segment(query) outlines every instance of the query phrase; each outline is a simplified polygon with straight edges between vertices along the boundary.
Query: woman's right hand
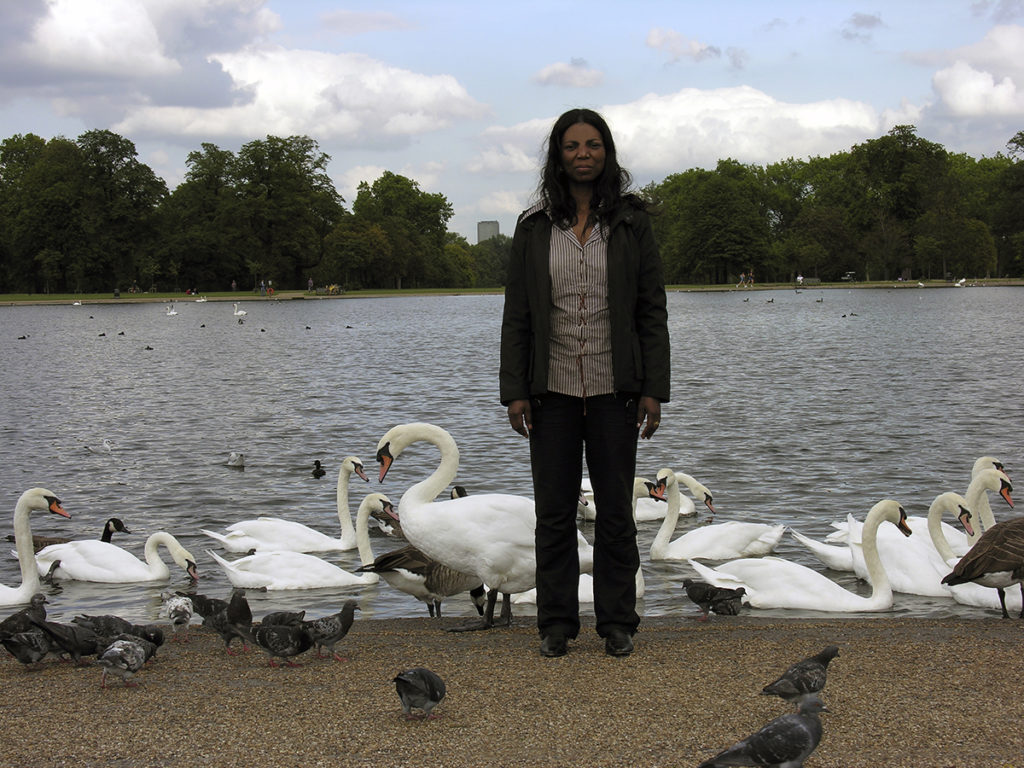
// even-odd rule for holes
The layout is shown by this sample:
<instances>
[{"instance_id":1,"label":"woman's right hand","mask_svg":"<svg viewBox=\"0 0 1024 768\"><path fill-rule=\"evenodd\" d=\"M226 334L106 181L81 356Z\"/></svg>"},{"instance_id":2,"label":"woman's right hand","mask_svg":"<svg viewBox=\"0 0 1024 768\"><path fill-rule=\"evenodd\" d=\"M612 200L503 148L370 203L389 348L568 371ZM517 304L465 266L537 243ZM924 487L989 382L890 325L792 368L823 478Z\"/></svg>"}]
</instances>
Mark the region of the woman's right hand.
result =
<instances>
[{"instance_id":1,"label":"woman's right hand","mask_svg":"<svg viewBox=\"0 0 1024 768\"><path fill-rule=\"evenodd\" d=\"M532 413L529 399L510 400L507 410L509 421L513 429L523 436L528 438L532 429Z\"/></svg>"}]
</instances>

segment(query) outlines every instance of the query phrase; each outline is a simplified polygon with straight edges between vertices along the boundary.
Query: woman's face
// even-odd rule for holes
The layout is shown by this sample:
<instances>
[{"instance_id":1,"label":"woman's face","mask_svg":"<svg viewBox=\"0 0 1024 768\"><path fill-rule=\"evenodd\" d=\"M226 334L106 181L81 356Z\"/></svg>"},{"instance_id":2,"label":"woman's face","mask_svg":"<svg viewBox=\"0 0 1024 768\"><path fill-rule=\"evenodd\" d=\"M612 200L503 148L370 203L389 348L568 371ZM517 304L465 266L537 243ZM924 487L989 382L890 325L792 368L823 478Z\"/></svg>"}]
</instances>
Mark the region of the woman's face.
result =
<instances>
[{"instance_id":1,"label":"woman's face","mask_svg":"<svg viewBox=\"0 0 1024 768\"><path fill-rule=\"evenodd\" d=\"M562 136L561 147L562 164L571 182L579 184L592 184L602 173L605 165L606 151L600 132L592 125L585 123L575 123L568 128Z\"/></svg>"}]
</instances>

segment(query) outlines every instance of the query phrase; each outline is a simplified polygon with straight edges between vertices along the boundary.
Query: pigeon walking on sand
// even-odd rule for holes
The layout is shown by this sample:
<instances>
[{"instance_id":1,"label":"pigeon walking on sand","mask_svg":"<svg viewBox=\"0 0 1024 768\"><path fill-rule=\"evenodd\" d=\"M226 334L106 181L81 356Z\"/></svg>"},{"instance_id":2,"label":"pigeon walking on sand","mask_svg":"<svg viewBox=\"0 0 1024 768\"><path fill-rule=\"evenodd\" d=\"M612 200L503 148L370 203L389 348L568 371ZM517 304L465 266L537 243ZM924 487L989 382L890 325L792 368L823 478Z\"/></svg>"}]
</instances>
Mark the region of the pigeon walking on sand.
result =
<instances>
[{"instance_id":1,"label":"pigeon walking on sand","mask_svg":"<svg viewBox=\"0 0 1024 768\"><path fill-rule=\"evenodd\" d=\"M46 614L45 604L47 601L45 595L41 593L37 593L32 596L29 606L23 608L0 621L0 640L11 635L36 629L31 620L46 621Z\"/></svg>"},{"instance_id":2,"label":"pigeon walking on sand","mask_svg":"<svg viewBox=\"0 0 1024 768\"><path fill-rule=\"evenodd\" d=\"M799 706L802 702L814 699L823 689L826 683L827 671L830 661L840 653L837 645L830 645L817 654L792 665L777 679L762 689L762 695L776 695Z\"/></svg>"},{"instance_id":3,"label":"pigeon walking on sand","mask_svg":"<svg viewBox=\"0 0 1024 768\"><path fill-rule=\"evenodd\" d=\"M172 624L172 637L178 640L178 632L185 630L180 642L188 642L188 630L194 611L194 607L191 598L174 593L166 593L162 594L163 602L163 608Z\"/></svg>"},{"instance_id":4,"label":"pigeon walking on sand","mask_svg":"<svg viewBox=\"0 0 1024 768\"><path fill-rule=\"evenodd\" d=\"M248 634L253 643L261 648L268 654L270 666L278 667L277 659L283 660L286 665L294 667L302 666L291 660L313 647L314 641L308 629L304 626L271 625L269 626L255 626Z\"/></svg>"},{"instance_id":5,"label":"pigeon walking on sand","mask_svg":"<svg viewBox=\"0 0 1024 768\"><path fill-rule=\"evenodd\" d=\"M702 616L697 620L705 622L708 618L708 611L712 610L723 615L737 615L742 602L742 598L746 590L742 587L734 589L714 586L709 583L688 578L683 580L683 586L688 598L696 604L702 612Z\"/></svg>"},{"instance_id":6,"label":"pigeon walking on sand","mask_svg":"<svg viewBox=\"0 0 1024 768\"><path fill-rule=\"evenodd\" d=\"M99 653L97 664L103 667L101 679L101 688L106 688L106 679L108 674L112 674L121 678L126 686L138 685L131 680L144 664L148 657L148 650L144 640L123 634L121 639L115 640Z\"/></svg>"},{"instance_id":7,"label":"pigeon walking on sand","mask_svg":"<svg viewBox=\"0 0 1024 768\"><path fill-rule=\"evenodd\" d=\"M228 655L234 655L231 645L232 640L237 637L242 640L243 650L247 649L246 644L252 624L252 612L243 590L236 589L232 593L230 600L222 607L204 618L203 625L211 628L219 634L224 642Z\"/></svg>"},{"instance_id":8,"label":"pigeon walking on sand","mask_svg":"<svg viewBox=\"0 0 1024 768\"><path fill-rule=\"evenodd\" d=\"M818 745L822 736L822 725L818 716L818 712L829 711L820 698L814 696L802 702L796 713L789 713L771 721L756 732L713 757L699 764L698 768L725 768L729 766L762 766L766 768L800 768Z\"/></svg>"},{"instance_id":9,"label":"pigeon walking on sand","mask_svg":"<svg viewBox=\"0 0 1024 768\"><path fill-rule=\"evenodd\" d=\"M32 666L43 660L52 651L60 651L53 644L48 635L36 627L32 627L32 629L3 636L0 642L16 660L27 667Z\"/></svg>"},{"instance_id":10,"label":"pigeon walking on sand","mask_svg":"<svg viewBox=\"0 0 1024 768\"><path fill-rule=\"evenodd\" d=\"M423 713L421 717L431 719L439 717L432 712L446 694L446 688L444 682L437 674L426 668L416 667L405 671L393 678L402 706L406 719L413 719L418 717L412 713L412 709L420 709Z\"/></svg>"},{"instance_id":11,"label":"pigeon walking on sand","mask_svg":"<svg viewBox=\"0 0 1024 768\"><path fill-rule=\"evenodd\" d=\"M354 611L359 609L356 601L350 599L345 602L340 612L309 621L303 623L317 648L317 658L321 657L323 647L338 661L347 661L334 650L334 645L346 636L354 621Z\"/></svg>"}]
</instances>

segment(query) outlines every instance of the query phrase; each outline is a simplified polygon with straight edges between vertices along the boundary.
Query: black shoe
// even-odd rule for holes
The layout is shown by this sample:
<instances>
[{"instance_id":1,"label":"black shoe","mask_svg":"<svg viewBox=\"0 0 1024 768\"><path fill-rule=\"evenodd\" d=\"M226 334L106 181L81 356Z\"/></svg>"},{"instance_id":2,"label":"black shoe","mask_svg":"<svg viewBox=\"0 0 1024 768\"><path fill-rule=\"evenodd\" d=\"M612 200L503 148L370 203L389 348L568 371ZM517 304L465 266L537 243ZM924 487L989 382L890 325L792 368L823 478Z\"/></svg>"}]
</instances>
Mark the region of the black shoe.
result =
<instances>
[{"instance_id":1,"label":"black shoe","mask_svg":"<svg viewBox=\"0 0 1024 768\"><path fill-rule=\"evenodd\" d=\"M559 657L567 654L567 641L564 635L551 634L544 637L541 642L540 651L541 655L548 657Z\"/></svg>"},{"instance_id":2,"label":"black shoe","mask_svg":"<svg viewBox=\"0 0 1024 768\"><path fill-rule=\"evenodd\" d=\"M605 640L605 651L607 655L620 657L630 655L634 649L633 641L629 633L621 630L611 630Z\"/></svg>"}]
</instances>

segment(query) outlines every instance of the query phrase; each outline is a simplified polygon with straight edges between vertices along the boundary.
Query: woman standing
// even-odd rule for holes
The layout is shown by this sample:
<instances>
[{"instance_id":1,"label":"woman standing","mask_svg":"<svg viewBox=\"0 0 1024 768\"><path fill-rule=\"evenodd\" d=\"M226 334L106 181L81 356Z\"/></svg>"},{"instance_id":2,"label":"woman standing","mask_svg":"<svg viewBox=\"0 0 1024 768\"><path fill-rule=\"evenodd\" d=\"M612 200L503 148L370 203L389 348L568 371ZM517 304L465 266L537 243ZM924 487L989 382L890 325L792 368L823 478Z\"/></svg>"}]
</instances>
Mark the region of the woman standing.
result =
<instances>
[{"instance_id":1,"label":"woman standing","mask_svg":"<svg viewBox=\"0 0 1024 768\"><path fill-rule=\"evenodd\" d=\"M609 655L625 656L633 652L633 638L640 620L636 610L635 575L640 563L632 505L637 439L652 437L660 423L661 403L669 400L670 356L665 294L660 259L643 200L628 191L630 175L618 165L613 139L604 118L589 109L573 109L558 118L549 136L547 156L539 186L539 202L521 215L515 231L507 281L501 339L500 396L513 429L529 438L536 510L537 614L543 656L561 656L567 652L567 640L576 637L580 628L578 597L579 566L575 520L585 454L597 509L593 569L597 628Z\"/></svg>"}]
</instances>

